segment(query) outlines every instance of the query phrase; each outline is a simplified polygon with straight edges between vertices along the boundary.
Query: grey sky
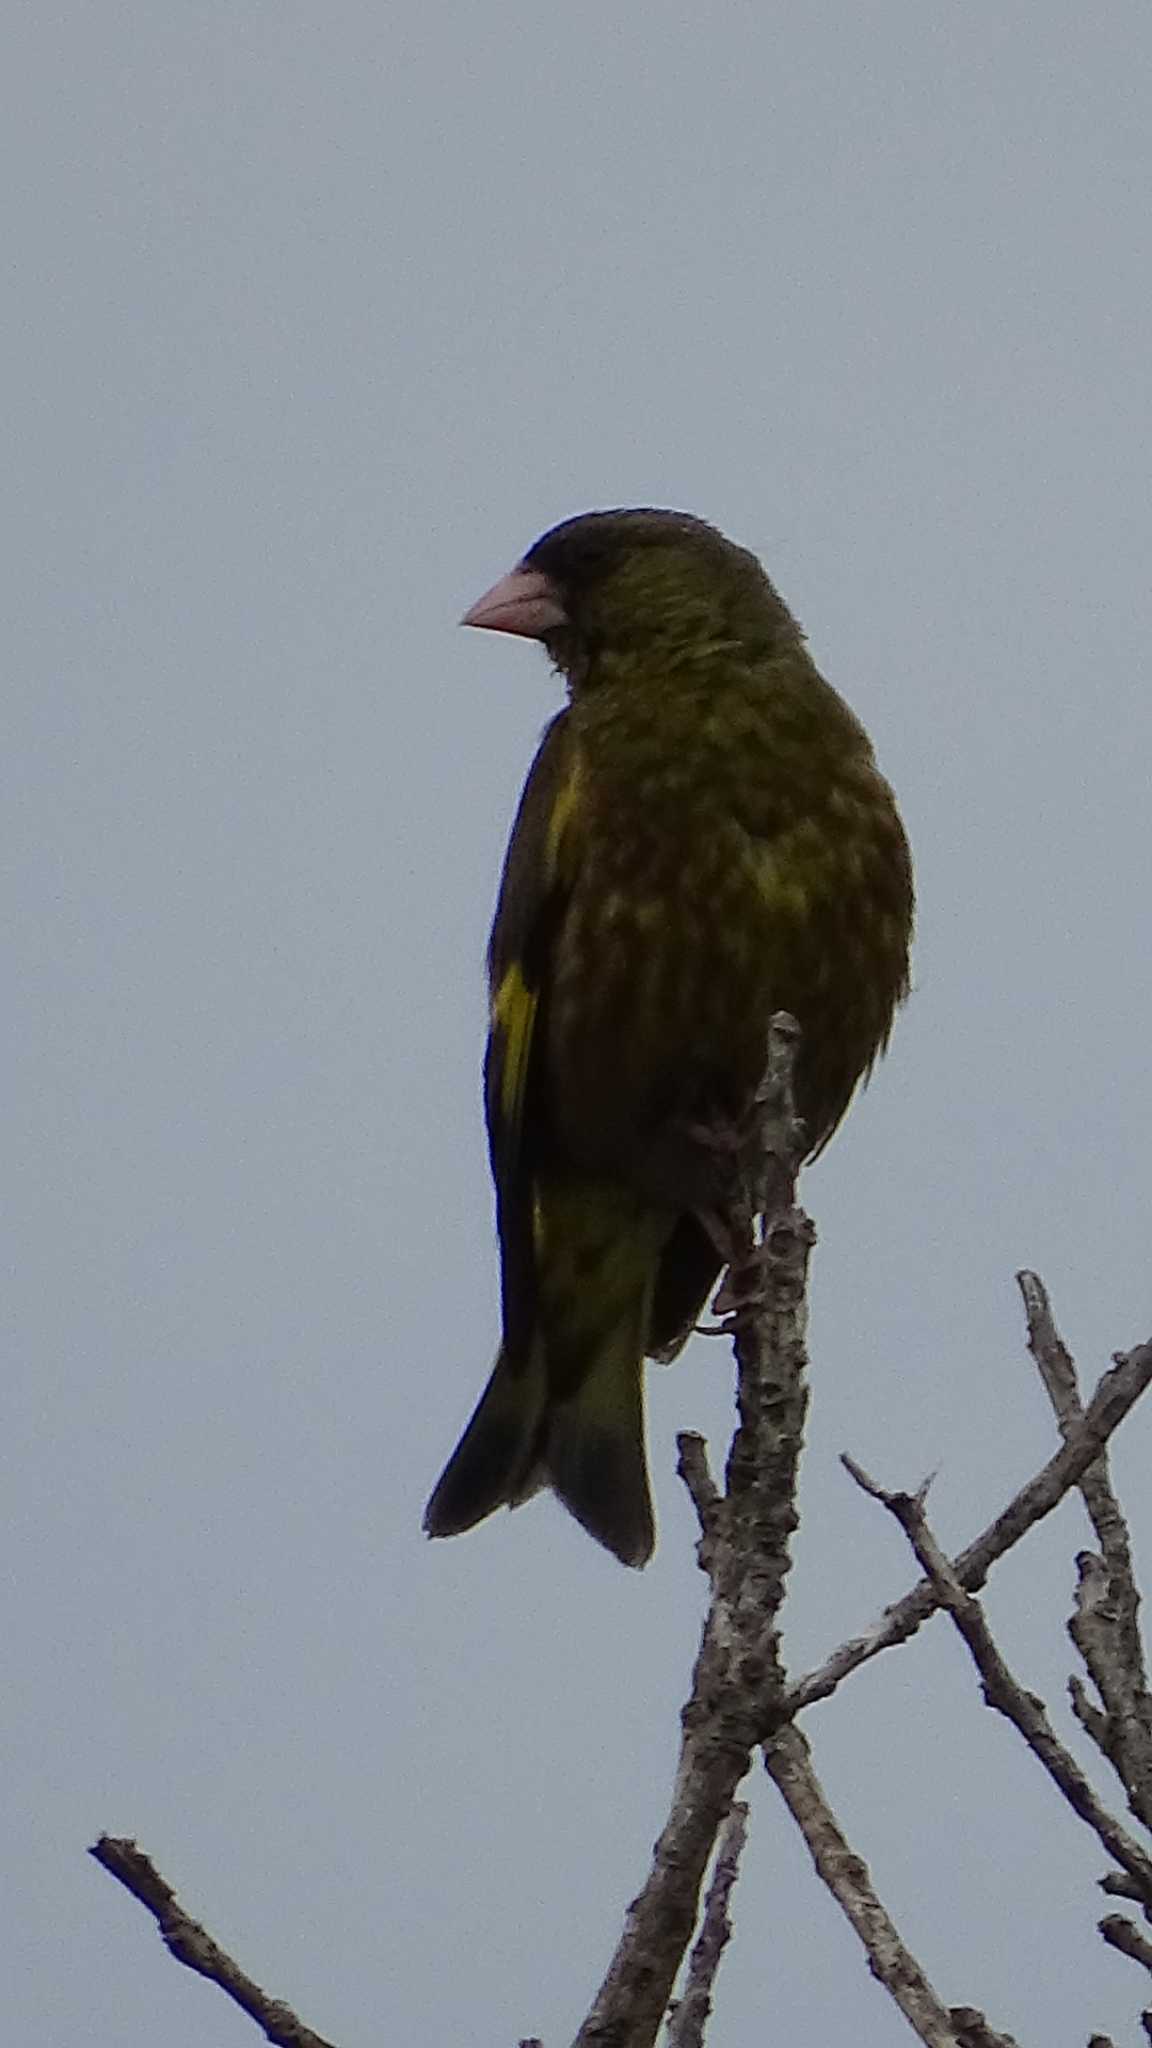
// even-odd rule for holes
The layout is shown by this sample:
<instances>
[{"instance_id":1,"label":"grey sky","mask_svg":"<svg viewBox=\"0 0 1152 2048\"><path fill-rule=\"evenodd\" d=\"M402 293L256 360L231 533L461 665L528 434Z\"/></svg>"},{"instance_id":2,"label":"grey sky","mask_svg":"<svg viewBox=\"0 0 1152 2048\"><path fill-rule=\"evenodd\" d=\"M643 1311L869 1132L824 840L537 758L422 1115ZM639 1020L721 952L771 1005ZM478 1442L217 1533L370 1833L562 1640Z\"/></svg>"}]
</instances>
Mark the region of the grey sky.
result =
<instances>
[{"instance_id":1,"label":"grey sky","mask_svg":"<svg viewBox=\"0 0 1152 2048\"><path fill-rule=\"evenodd\" d=\"M903 805L919 864L917 987L886 1065L805 1189L815 1220L812 1420L785 1654L800 1670L908 1583L897 1534L835 1466L846 1446L893 1484L942 1467L932 1502L943 1535L963 1541L1051 1449L1050 1421L1023 1357L1012 1270L1038 1265L1086 1372L1149 1331L1148 559L1152 22L1144 5L615 6L130 4L20 10L0 69L10 281L4 335L9 895L10 1331L1 1392L4 1891L10 2039L188 2048L253 2040L252 2028L168 1961L145 1918L82 1854L100 1828L134 1834L246 1965L338 2043L564 2041L596 1982L660 1821L702 1597L671 1442L684 1425L726 1441L730 1363L706 1343L649 1382L661 1549L645 1575L623 1573L545 1500L453 1544L424 1544L419 1508L487 1371L496 1331L495 1265L478 1092L484 939L508 817L555 688L534 650L455 631L457 615L553 519L596 504L660 502L700 511L762 554L832 679L864 716ZM946 1999L973 1999L1026 2043L1131 2033L1138 1973L1093 1946L1095 1858L989 1714L940 1625L811 1717L819 1766L890 1905ZM812 1877L768 1785L760 1785L712 2046L906 2038ZM1025 1679L1061 1691L1075 1510L999 1573L989 1602ZM1136 1417L1116 1456L1147 1564L1149 1417Z\"/></svg>"}]
</instances>

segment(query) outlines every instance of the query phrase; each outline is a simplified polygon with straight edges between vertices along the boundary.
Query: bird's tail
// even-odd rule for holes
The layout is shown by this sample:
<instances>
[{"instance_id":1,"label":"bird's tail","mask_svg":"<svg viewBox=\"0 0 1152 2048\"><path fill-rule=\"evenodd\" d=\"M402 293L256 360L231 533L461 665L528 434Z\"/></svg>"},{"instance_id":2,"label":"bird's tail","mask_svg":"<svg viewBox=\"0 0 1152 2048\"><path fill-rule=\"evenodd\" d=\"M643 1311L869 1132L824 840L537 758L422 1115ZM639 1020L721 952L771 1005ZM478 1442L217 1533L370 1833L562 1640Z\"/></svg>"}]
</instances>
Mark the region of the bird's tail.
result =
<instances>
[{"instance_id":1,"label":"bird's tail","mask_svg":"<svg viewBox=\"0 0 1152 2048\"><path fill-rule=\"evenodd\" d=\"M539 1187L535 1219L538 1316L549 1393L539 1451L541 1476L585 1529L625 1563L640 1567L652 1553L654 1529L644 1441L643 1369L660 1247L668 1232L668 1219L645 1208L631 1190L575 1177L544 1181Z\"/></svg>"},{"instance_id":2,"label":"bird's tail","mask_svg":"<svg viewBox=\"0 0 1152 2048\"><path fill-rule=\"evenodd\" d=\"M627 1565L638 1567L646 1563L654 1547L654 1522L646 1462L643 1398L643 1337L617 1328L609 1336L574 1395L550 1404L545 1419L540 1468L543 1479L586 1530Z\"/></svg>"},{"instance_id":3,"label":"bird's tail","mask_svg":"<svg viewBox=\"0 0 1152 2048\"><path fill-rule=\"evenodd\" d=\"M464 1533L502 1505L517 1506L544 1486L550 1487L587 1531L629 1565L640 1566L652 1555L654 1528L645 1457L641 1347L614 1331L573 1393L562 1400L547 1400L542 1348L537 1344L527 1372L516 1373L502 1351L475 1411L426 1506L423 1529L434 1538Z\"/></svg>"},{"instance_id":4,"label":"bird's tail","mask_svg":"<svg viewBox=\"0 0 1152 2048\"><path fill-rule=\"evenodd\" d=\"M587 1531L628 1565L643 1566L653 1550L654 1526L644 1443L643 1364L650 1337L654 1283L669 1221L643 1208L629 1192L572 1178L538 1187L534 1220L534 1295L529 1342L501 1352L484 1393L426 1508L424 1526L431 1536L447 1536L468 1530L502 1504L517 1505L548 1485Z\"/></svg>"},{"instance_id":5,"label":"bird's tail","mask_svg":"<svg viewBox=\"0 0 1152 2048\"><path fill-rule=\"evenodd\" d=\"M542 1350L534 1343L524 1359L514 1359L503 1349L467 1427L433 1491L424 1514L424 1530L436 1538L465 1532L504 1504L515 1504L529 1496L542 1481L532 1476L539 1461L539 1447L546 1400L546 1384Z\"/></svg>"}]
</instances>

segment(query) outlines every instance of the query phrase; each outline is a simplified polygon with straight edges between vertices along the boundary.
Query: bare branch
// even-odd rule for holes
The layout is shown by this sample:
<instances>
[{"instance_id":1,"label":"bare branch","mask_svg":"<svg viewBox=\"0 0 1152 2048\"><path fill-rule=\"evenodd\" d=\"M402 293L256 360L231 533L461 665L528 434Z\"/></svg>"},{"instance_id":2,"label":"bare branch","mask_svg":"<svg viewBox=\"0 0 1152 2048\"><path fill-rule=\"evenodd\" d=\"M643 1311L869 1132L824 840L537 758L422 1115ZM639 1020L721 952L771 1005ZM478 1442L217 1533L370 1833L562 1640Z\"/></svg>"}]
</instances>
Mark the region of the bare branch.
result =
<instances>
[{"instance_id":1,"label":"bare branch","mask_svg":"<svg viewBox=\"0 0 1152 2048\"><path fill-rule=\"evenodd\" d=\"M927 1576L865 1634L840 1647L823 1665L787 1689L776 1633L796 1523L796 1478L806 1410L806 1273L814 1232L793 1201L796 1166L805 1141L791 1109L795 1026L784 1016L774 1020L768 1074L756 1101L761 1128L738 1154L744 1187L729 1211L709 1224L728 1231L729 1266L715 1305L735 1343L739 1421L719 1491L702 1437L687 1432L679 1438L679 1470L701 1525L698 1559L710 1582L709 1607L682 1721L682 1739L670 1810L642 1890L629 1907L619 1945L573 2048L651 2048L668 2013L667 2048L702 2048L719 1962L731 1933L729 1906L743 1844L748 1809L733 1798L760 1744L768 1771L804 1836L816 1867L865 1946L870 1967L928 2048L1016 2048L973 2007L945 2007L874 1891L866 1864L850 1847L825 1797L794 1714L831 1693L858 1664L912 1635L937 1607L948 1607L981 1672L987 1701L1012 1719L1070 1803L1121 1866L1103 1888L1152 1908L1152 1860L1104 1808L1052 1730L1043 1707L1011 1677L971 1590L983 1584L992 1565L1074 1486L1081 1486L1106 1559L1081 1558L1081 1590L1073 1630L1105 1706L1102 1714L1079 1687L1075 1710L1106 1753L1132 1757L1134 1702L1148 1702L1136 1618L1126 1529L1111 1492L1103 1453L1107 1440L1152 1378L1152 1343L1117 1359L1082 1412L1071 1360L1060 1344L1040 1282L1026 1275L1030 1341L1065 1438L1061 1449L953 1563L938 1546L923 1514L927 1483L917 1496L889 1495L847 1458L853 1477L900 1518ZM284 2005L265 1994L179 1905L174 1892L134 1842L103 1836L90 1853L151 1911L173 1956L215 1983L260 2026L273 2048L331 2048ZM1105 1940L1152 1968L1152 1945L1127 1918L1113 1914L1099 1924ZM671 2006L672 1988L696 1926L702 1885L715 1849L712 1876L680 2003ZM1121 1640L1128 1660L1118 1676L1107 1663ZM1121 1588L1123 1613L1107 1609L1115 1586Z\"/></svg>"},{"instance_id":2,"label":"bare branch","mask_svg":"<svg viewBox=\"0 0 1152 2048\"><path fill-rule=\"evenodd\" d=\"M627 1910L623 1933L602 1984L575 2040L579 2048L646 2048L654 2041L667 2007L676 1973L692 1936L702 1879L718 1829L751 1760L743 1730L732 1730L706 1706L709 1689L718 1678L716 1644L706 1636L695 1669L692 1694L682 1713L683 1734L669 1817L656 1844L652 1868L640 1893Z\"/></svg>"},{"instance_id":3,"label":"bare branch","mask_svg":"<svg viewBox=\"0 0 1152 2048\"><path fill-rule=\"evenodd\" d=\"M991 2027L984 2014L977 2009L969 2007L951 2007L950 2015L957 2032L958 2048L1018 2048L1012 2036L1000 2034Z\"/></svg>"},{"instance_id":4,"label":"bare branch","mask_svg":"<svg viewBox=\"0 0 1152 2048\"><path fill-rule=\"evenodd\" d=\"M1105 1453L1080 1478L1080 1489L1102 1556L1085 1551L1075 1560L1080 1578L1074 1615L1068 1629L1106 1708L1098 1715L1072 1680L1072 1709L1117 1773L1137 1820L1152 1828L1152 1707L1140 1630L1140 1597L1132 1557L1132 1542L1112 1484ZM1016 1274L1027 1313L1029 1347L1066 1441L1083 1417L1074 1361L1056 1324L1046 1289L1034 1273Z\"/></svg>"},{"instance_id":5,"label":"bare branch","mask_svg":"<svg viewBox=\"0 0 1152 2048\"><path fill-rule=\"evenodd\" d=\"M267 2040L277 2048L331 2048L331 2044L304 2025L286 2005L263 1991L179 1904L174 1892L133 1840L102 1835L88 1852L153 1915L168 1949L178 1961L213 1982L261 2027Z\"/></svg>"},{"instance_id":6,"label":"bare branch","mask_svg":"<svg viewBox=\"0 0 1152 2048\"><path fill-rule=\"evenodd\" d=\"M1152 1973L1152 1944L1130 1920L1120 1915L1109 1915L1099 1922L1099 1931L1106 1943L1138 1962Z\"/></svg>"},{"instance_id":7,"label":"bare branch","mask_svg":"<svg viewBox=\"0 0 1152 2048\"><path fill-rule=\"evenodd\" d=\"M1138 1618L1140 1603L1127 1524L1111 1485L1106 1452L1083 1473L1078 1484L1103 1555L1084 1552L1078 1559L1079 1587L1069 1631L1105 1707L1102 1715L1092 1708L1077 1680L1071 1686L1074 1711L1123 1783L1131 1812L1147 1826L1152 1826L1152 1710ZM1083 1418L1075 1364L1057 1329L1046 1290L1037 1275L1024 1270L1017 1277L1027 1313L1029 1349L1039 1371L1065 1442L1073 1435Z\"/></svg>"},{"instance_id":8,"label":"bare branch","mask_svg":"<svg viewBox=\"0 0 1152 2048\"><path fill-rule=\"evenodd\" d=\"M1089 1698L1082 1680L1076 1674L1072 1674L1068 1681L1069 1698L1074 1714L1091 1739L1102 1753L1106 1754L1109 1734L1107 1718Z\"/></svg>"},{"instance_id":9,"label":"bare branch","mask_svg":"<svg viewBox=\"0 0 1152 2048\"><path fill-rule=\"evenodd\" d=\"M1026 1310L1028 1348L1039 1372L1065 1442L1069 1441L1084 1421L1076 1365L1057 1328L1044 1282L1034 1273L1025 1269L1016 1276ZM1132 1594L1132 1610L1124 1617L1127 1631L1126 1650L1143 1677L1143 1656L1137 1620L1139 1602L1133 1579L1130 1534L1110 1483L1106 1452L1086 1469L1078 1484L1108 1567L1127 1582Z\"/></svg>"},{"instance_id":10,"label":"bare branch","mask_svg":"<svg viewBox=\"0 0 1152 2048\"><path fill-rule=\"evenodd\" d=\"M677 1473L689 1493L696 1511L702 1537L708 1538L715 1525L715 1515L722 1499L711 1473L706 1440L696 1432L683 1432L677 1435L678 1462Z\"/></svg>"},{"instance_id":11,"label":"bare branch","mask_svg":"<svg viewBox=\"0 0 1152 2048\"><path fill-rule=\"evenodd\" d=\"M987 1703L1013 1723L1073 1810L1095 1833L1107 1851L1140 1888L1143 1899L1152 1906L1152 1859L1101 1802L1078 1764L1053 1730L1042 1701L1019 1684L1003 1659L989 1629L979 1602L965 1589L928 1524L923 1503L923 1488L917 1495L882 1490L856 1467L853 1474L893 1515L906 1534L919 1563L934 1584L941 1604L947 1608L979 1671Z\"/></svg>"},{"instance_id":12,"label":"bare branch","mask_svg":"<svg viewBox=\"0 0 1152 2048\"><path fill-rule=\"evenodd\" d=\"M974 1591L983 1585L993 1564L1056 1506L1094 1460L1152 1379L1152 1345L1151 1341L1117 1357L1115 1365L1103 1374L1079 1428L1059 1451L1014 1497L1000 1514L952 1563L961 1586ZM788 1687L778 1704L780 1721L788 1719L816 1701L829 1697L851 1672L884 1650L909 1639L942 1603L931 1581L924 1579L883 1613L870 1629L837 1647L823 1663Z\"/></svg>"},{"instance_id":13,"label":"bare branch","mask_svg":"<svg viewBox=\"0 0 1152 2048\"><path fill-rule=\"evenodd\" d=\"M971 2025L983 2017L965 2010L966 2035L937 1994L919 1963L908 1949L873 1889L866 1863L849 1847L813 1768L806 1739L797 1727L779 1729L764 1746L764 1764L804 1836L815 1866L865 1947L870 1969L890 1994L926 2048L960 2048L978 2038ZM982 2037L988 2048L1015 2048L1008 2038L986 2030Z\"/></svg>"},{"instance_id":14,"label":"bare branch","mask_svg":"<svg viewBox=\"0 0 1152 2048\"><path fill-rule=\"evenodd\" d=\"M1135 1622L1139 1601L1131 1569L1086 1551L1077 1555L1078 1586L1068 1629L1092 1679L1105 1711L1097 1712L1077 1680L1069 1681L1075 1712L1123 1783L1131 1812L1147 1826L1152 1826L1152 1699L1147 1688L1142 1650Z\"/></svg>"},{"instance_id":15,"label":"bare branch","mask_svg":"<svg viewBox=\"0 0 1152 2048\"><path fill-rule=\"evenodd\" d=\"M1097 1881L1100 1890L1111 1896L1120 1897L1139 1903L1143 1895L1140 1886L1135 1883L1122 1872L1108 1872Z\"/></svg>"},{"instance_id":16,"label":"bare branch","mask_svg":"<svg viewBox=\"0 0 1152 2048\"><path fill-rule=\"evenodd\" d=\"M680 1441L680 1468L702 1524L698 1560L710 1579L711 1600L682 1722L683 1734L669 1817L657 1843L649 1877L628 1911L615 1956L576 2038L575 2048L649 2048L661 2024L694 1927L708 1858L782 1687L775 1626L789 1564L789 1543L796 1523L795 1486L806 1404L804 1383L807 1261L814 1233L804 1214L791 1206L799 1146L790 1096L796 1030L790 1018L773 1019L768 1073L757 1103L758 1128L744 1158L746 1185L725 1219L732 1261L721 1292L737 1359L739 1422L727 1464L725 1494L717 1493L701 1440L688 1435ZM758 1232L756 1219L766 1175L772 1180L773 1212Z\"/></svg>"},{"instance_id":17,"label":"bare branch","mask_svg":"<svg viewBox=\"0 0 1152 2048\"><path fill-rule=\"evenodd\" d=\"M749 1806L737 1800L723 1826L701 1921L701 1930L691 1954L684 1991L670 2018L666 2033L666 2048L702 2048L712 2003L712 1993L723 1951L731 1936L729 1903L746 1837Z\"/></svg>"}]
</instances>

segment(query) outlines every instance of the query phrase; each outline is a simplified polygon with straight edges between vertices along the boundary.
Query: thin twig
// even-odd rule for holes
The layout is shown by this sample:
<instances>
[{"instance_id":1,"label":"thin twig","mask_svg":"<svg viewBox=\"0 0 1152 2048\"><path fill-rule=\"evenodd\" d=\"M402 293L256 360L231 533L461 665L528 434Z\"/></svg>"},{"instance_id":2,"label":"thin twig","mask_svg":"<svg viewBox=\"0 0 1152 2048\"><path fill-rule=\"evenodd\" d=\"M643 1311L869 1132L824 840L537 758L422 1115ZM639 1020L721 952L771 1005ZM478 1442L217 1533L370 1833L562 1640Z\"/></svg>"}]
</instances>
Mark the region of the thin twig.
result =
<instances>
[{"instance_id":1,"label":"thin twig","mask_svg":"<svg viewBox=\"0 0 1152 2048\"><path fill-rule=\"evenodd\" d=\"M993 1564L1059 1503L1094 1460L1152 1379L1152 1345L1151 1341L1117 1357L1114 1366L1102 1375L1079 1429L1050 1461L1020 1490L990 1525L952 1562L961 1585L972 1591L982 1587ZM870 1629L838 1646L821 1664L787 1688L778 1706L781 1720L789 1719L814 1702L829 1697L851 1672L884 1650L909 1639L941 1604L932 1582L925 1578L885 1612Z\"/></svg>"},{"instance_id":2,"label":"thin twig","mask_svg":"<svg viewBox=\"0 0 1152 2048\"><path fill-rule=\"evenodd\" d=\"M945 2006L874 1891L866 1863L849 1846L813 1768L806 1738L797 1727L779 1729L764 1746L764 1764L802 1833L817 1871L865 1946L871 1972L887 1990L926 2048L962 2048L963 2042L982 2038L989 2048L1014 2048L1007 2037L991 2032L981 2016L968 2009L956 2016ZM974 2031L976 2021L985 2029L981 2038Z\"/></svg>"},{"instance_id":3,"label":"thin twig","mask_svg":"<svg viewBox=\"0 0 1152 2048\"><path fill-rule=\"evenodd\" d=\"M924 1488L915 1494L885 1491L850 1458L843 1461L859 1485L889 1510L906 1534L919 1564L933 1582L940 1602L949 1612L979 1671L987 1704L1006 1717L1017 1729L1073 1810L1095 1833L1109 1854L1141 1889L1143 1899L1152 1906L1152 1858L1103 1805L1081 1768L1053 1730L1042 1700L1022 1688L1009 1669L992 1636L978 1600L965 1589L929 1525L924 1508Z\"/></svg>"},{"instance_id":4,"label":"thin twig","mask_svg":"<svg viewBox=\"0 0 1152 2048\"><path fill-rule=\"evenodd\" d=\"M1074 1712L1123 1783L1131 1812L1147 1826L1152 1826L1152 1708L1138 1618L1140 1603L1127 1524L1112 1487L1106 1452L1081 1477L1078 1485L1101 1550L1100 1558L1087 1551L1078 1558L1079 1585L1069 1631L1103 1703L1103 1714L1093 1707L1078 1679L1069 1682ZM1065 1442L1083 1420L1076 1366L1058 1331L1046 1289L1036 1274L1026 1270L1016 1275L1026 1309L1029 1346Z\"/></svg>"},{"instance_id":5,"label":"thin twig","mask_svg":"<svg viewBox=\"0 0 1152 2048\"><path fill-rule=\"evenodd\" d=\"M1058 1330L1045 1284L1035 1273L1025 1269L1016 1275L1026 1312L1028 1348L1040 1374L1064 1441L1068 1442L1082 1423L1084 1414L1075 1363ZM1130 1535L1110 1481L1106 1451L1085 1469L1078 1484L1108 1567L1129 1583L1133 1606L1124 1618L1126 1651L1143 1676L1143 1654L1137 1619L1139 1601L1134 1582Z\"/></svg>"},{"instance_id":6,"label":"thin twig","mask_svg":"<svg viewBox=\"0 0 1152 2048\"><path fill-rule=\"evenodd\" d=\"M1107 1873L1097 1881L1098 1888L1108 1895L1127 1899L1139 1903L1143 1896L1141 1888L1123 1873L1114 1871Z\"/></svg>"},{"instance_id":7,"label":"thin twig","mask_svg":"<svg viewBox=\"0 0 1152 2048\"><path fill-rule=\"evenodd\" d=\"M722 1828L701 1921L700 1932L691 1952L683 1993L671 2013L665 2036L666 2048L702 2048L712 2005L713 1989L724 1949L731 1936L729 1905L747 1833L748 1805L736 1800Z\"/></svg>"},{"instance_id":8,"label":"thin twig","mask_svg":"<svg viewBox=\"0 0 1152 2048\"><path fill-rule=\"evenodd\" d=\"M1115 1771L1124 1788L1131 1813L1146 1826L1152 1826L1152 1697L1148 1690L1138 1632L1132 1637L1138 1600L1131 1571L1086 1550L1076 1557L1078 1583L1068 1631L1085 1664L1104 1709L1096 1709L1081 1681L1073 1674L1068 1687L1077 1718Z\"/></svg>"},{"instance_id":9,"label":"thin twig","mask_svg":"<svg viewBox=\"0 0 1152 2048\"><path fill-rule=\"evenodd\" d=\"M714 1529L716 1512L722 1499L711 1472L706 1440L696 1432L681 1432L677 1437L678 1462L677 1473L688 1492L696 1511L702 1537L708 1538Z\"/></svg>"},{"instance_id":10,"label":"thin twig","mask_svg":"<svg viewBox=\"0 0 1152 2048\"><path fill-rule=\"evenodd\" d=\"M102 1835L88 1852L153 1915L168 1949L178 1961L213 1982L261 2027L267 2040L277 2048L332 2048L330 2044L301 2022L288 2006L263 1991L180 1905L172 1889L133 1840Z\"/></svg>"}]
</instances>

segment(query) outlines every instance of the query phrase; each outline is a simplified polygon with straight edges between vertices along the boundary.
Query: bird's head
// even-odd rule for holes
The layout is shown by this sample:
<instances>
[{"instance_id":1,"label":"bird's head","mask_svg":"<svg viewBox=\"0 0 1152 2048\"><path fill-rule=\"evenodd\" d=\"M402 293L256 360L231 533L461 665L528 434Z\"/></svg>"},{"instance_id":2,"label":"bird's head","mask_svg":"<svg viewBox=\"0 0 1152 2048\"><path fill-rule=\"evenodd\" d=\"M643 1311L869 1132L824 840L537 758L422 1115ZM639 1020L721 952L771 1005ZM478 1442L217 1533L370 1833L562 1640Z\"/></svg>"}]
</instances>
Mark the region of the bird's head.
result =
<instances>
[{"instance_id":1,"label":"bird's head","mask_svg":"<svg viewBox=\"0 0 1152 2048\"><path fill-rule=\"evenodd\" d=\"M470 608L462 623L538 639L575 686L594 680L603 657L643 657L666 666L723 650L763 655L800 631L754 556L693 515L668 510L636 509L586 513L556 526L535 543L518 565Z\"/></svg>"}]
</instances>

